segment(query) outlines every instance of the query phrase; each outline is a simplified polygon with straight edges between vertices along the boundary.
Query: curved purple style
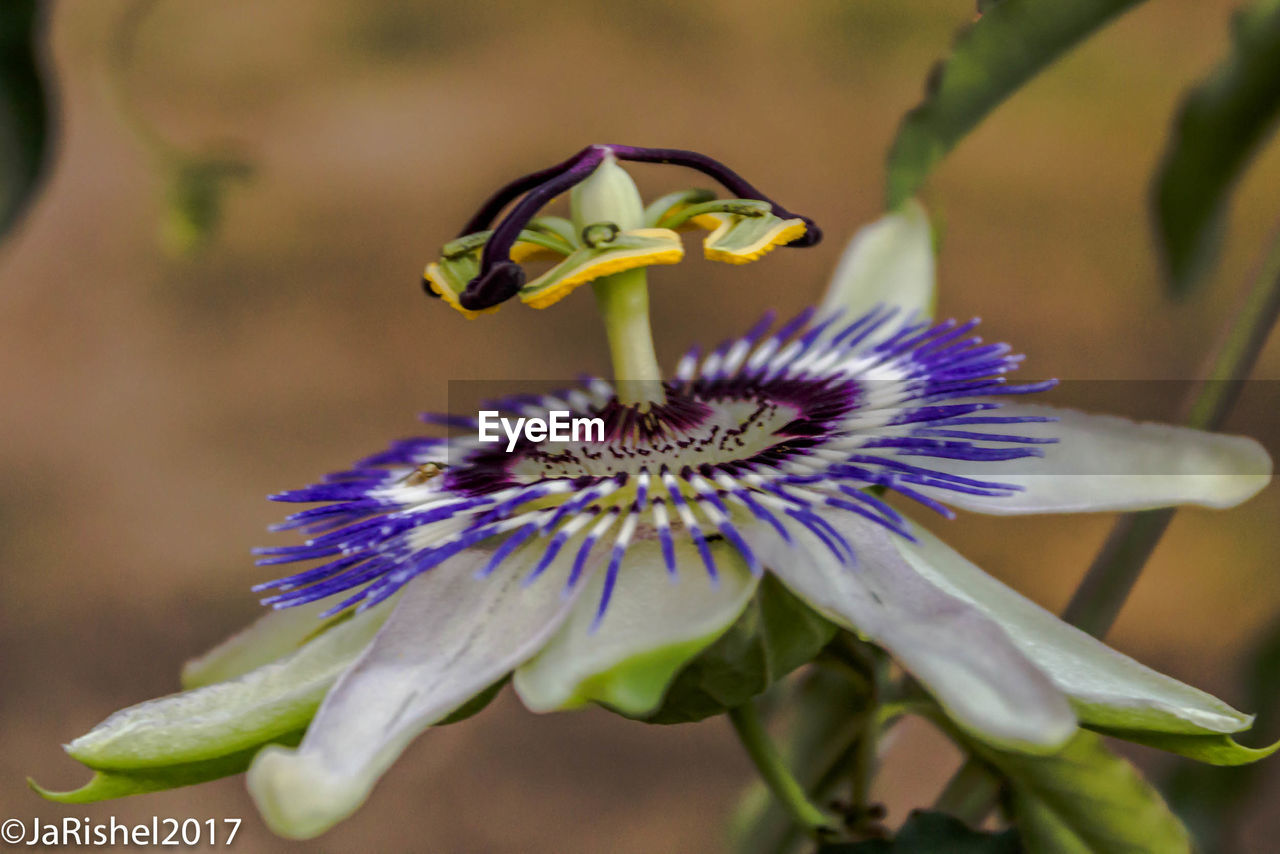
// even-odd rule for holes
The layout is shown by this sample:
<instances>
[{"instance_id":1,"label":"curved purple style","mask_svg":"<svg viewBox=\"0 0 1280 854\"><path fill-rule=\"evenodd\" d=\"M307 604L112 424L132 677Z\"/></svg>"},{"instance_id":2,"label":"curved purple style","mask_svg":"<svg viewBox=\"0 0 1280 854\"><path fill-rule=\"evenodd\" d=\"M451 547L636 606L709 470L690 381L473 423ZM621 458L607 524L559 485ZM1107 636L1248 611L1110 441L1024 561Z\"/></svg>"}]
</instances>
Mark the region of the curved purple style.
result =
<instances>
[{"instance_id":1,"label":"curved purple style","mask_svg":"<svg viewBox=\"0 0 1280 854\"><path fill-rule=\"evenodd\" d=\"M697 152L679 149L649 148L612 144L594 144L586 147L561 163L520 177L501 188L488 198L459 233L459 237L487 229L504 207L521 196L520 200L497 225L482 251L480 271L459 297L460 305L469 310L480 310L494 306L514 296L525 281L523 268L509 260L511 249L522 230L545 205L589 176L609 153L624 161L672 164L694 169L716 180L737 198L753 199L768 203L773 214L784 219L799 218L807 225L805 235L787 245L805 247L818 244L823 233L812 219L790 211L770 199L737 173L718 161ZM424 287L429 296L438 297L429 287Z\"/></svg>"}]
</instances>

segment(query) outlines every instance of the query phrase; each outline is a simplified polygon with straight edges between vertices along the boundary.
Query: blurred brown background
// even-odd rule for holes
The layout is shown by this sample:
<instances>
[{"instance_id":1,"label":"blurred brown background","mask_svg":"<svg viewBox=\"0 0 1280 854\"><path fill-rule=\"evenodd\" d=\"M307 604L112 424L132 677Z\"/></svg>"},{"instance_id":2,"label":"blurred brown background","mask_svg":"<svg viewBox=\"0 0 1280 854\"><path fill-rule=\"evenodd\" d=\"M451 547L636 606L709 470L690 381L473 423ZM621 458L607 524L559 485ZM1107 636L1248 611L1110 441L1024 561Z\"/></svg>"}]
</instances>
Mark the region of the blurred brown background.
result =
<instances>
[{"instance_id":1,"label":"blurred brown background","mask_svg":"<svg viewBox=\"0 0 1280 854\"><path fill-rule=\"evenodd\" d=\"M939 0L820 0L791 4L746 0L525 3L358 0L262 0L196 4L161 0L139 27L133 63L115 81L161 134L188 149L230 139L256 164L255 180L228 193L224 231L201 255L177 259L158 248L164 180L107 96L108 48L126 2L59 3L50 34L64 122L57 164L42 199L0 259L0 817L245 816L238 850L344 850L701 852L720 850L724 819L751 771L723 721L669 728L637 726L599 711L534 717L506 695L480 717L421 739L389 773L362 812L319 841L293 845L267 835L238 779L77 809L42 802L22 786L28 773L55 789L76 786L88 775L58 748L118 707L174 690L179 664L256 615L250 546L272 542L263 527L283 514L261 496L309 481L416 429L415 412L444 406L448 379L557 379L607 367L607 353L586 292L542 313L516 305L472 323L420 294L420 268L498 183L600 140L697 148L717 156L826 228L827 242L737 270L696 260L652 275L659 351L669 362L693 339L710 342L743 329L767 305L795 311L815 298L846 237L880 210L883 156L901 113L917 101L926 72L972 4ZM1228 2L1166 0L1141 7L1024 90L967 140L935 177L927 202L944 223L941 313L984 316L988 332L1030 351L1027 372L1071 379L1192 378L1242 286L1275 215L1280 153L1273 145L1237 196L1225 260L1213 285L1176 307L1162 299L1145 214L1146 186L1179 92L1225 49ZM1123 651L1239 703L1235 664L1279 609L1280 490L1275 487L1233 513L1182 512L1110 638ZM964 519L945 527L949 540L1047 606L1060 608L1107 530L1110 518ZM931 799L951 769L937 737L914 725L900 733L882 791L895 816ZM1280 833L1280 761L1273 761L1249 814L1254 851ZM636 170L651 192L697 182L691 172ZM1232 422L1280 451L1273 415ZM1129 414L1171 418L1171 401L1116 400ZM1256 376L1280 379L1280 342L1273 339ZM1146 767L1167 767L1166 758L1140 754Z\"/></svg>"}]
</instances>

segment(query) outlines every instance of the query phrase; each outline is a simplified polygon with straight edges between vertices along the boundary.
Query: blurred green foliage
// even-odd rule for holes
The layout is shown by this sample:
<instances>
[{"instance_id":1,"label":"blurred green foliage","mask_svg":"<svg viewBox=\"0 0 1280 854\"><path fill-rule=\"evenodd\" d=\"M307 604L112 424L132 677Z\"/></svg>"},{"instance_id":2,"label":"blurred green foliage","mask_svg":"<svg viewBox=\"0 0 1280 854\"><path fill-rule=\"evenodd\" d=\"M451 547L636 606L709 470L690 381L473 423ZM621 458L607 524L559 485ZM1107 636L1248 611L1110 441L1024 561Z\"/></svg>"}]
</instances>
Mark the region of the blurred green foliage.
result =
<instances>
[{"instance_id":1,"label":"blurred green foliage","mask_svg":"<svg viewBox=\"0 0 1280 854\"><path fill-rule=\"evenodd\" d=\"M0 10L0 237L8 232L18 221L32 200L44 173L51 141L49 97L40 69L39 47L43 26L43 10L37 0L7 0Z\"/></svg>"},{"instance_id":2,"label":"blurred green foliage","mask_svg":"<svg viewBox=\"0 0 1280 854\"><path fill-rule=\"evenodd\" d=\"M1205 278L1217 254L1230 190L1280 116L1280 0L1261 0L1235 14L1230 53L1203 82L1190 89L1174 125L1164 158L1155 178L1153 192L1156 231L1172 293L1183 295Z\"/></svg>"},{"instance_id":3,"label":"blurred green foliage","mask_svg":"<svg viewBox=\"0 0 1280 854\"><path fill-rule=\"evenodd\" d=\"M165 189L165 213L161 221L161 242L169 253L178 256L195 254L207 246L217 235L222 224L227 186L248 180L253 174L252 164L242 156L222 155L174 157L168 169L167 185Z\"/></svg>"},{"instance_id":4,"label":"blurred green foliage","mask_svg":"<svg viewBox=\"0 0 1280 854\"><path fill-rule=\"evenodd\" d=\"M1069 4L1051 0L1003 0L979 6L984 12L978 20L958 34L952 54L933 69L928 78L924 100L904 117L888 155L887 208L892 210L917 192L927 177L948 152L992 110L1052 62L1111 19L1141 0L1078 0Z\"/></svg>"},{"instance_id":5,"label":"blurred green foliage","mask_svg":"<svg viewBox=\"0 0 1280 854\"><path fill-rule=\"evenodd\" d=\"M1167 778L1164 786L1171 804L1187 824L1195 837L1201 854L1232 854L1241 850L1239 835L1239 821L1249 803L1250 795L1267 770L1267 766L1253 765L1236 768L1209 767L1181 762ZM1275 620L1252 653L1245 669L1246 698L1243 706L1256 711L1255 729L1271 738L1280 737L1280 620Z\"/></svg>"},{"instance_id":6,"label":"blurred green foliage","mask_svg":"<svg viewBox=\"0 0 1280 854\"><path fill-rule=\"evenodd\" d=\"M726 632L682 670L668 690L661 708L645 718L650 722L671 724L702 720L748 702L779 679L812 659L833 638L835 627L794 596L771 576L766 576L744 612Z\"/></svg>"},{"instance_id":7,"label":"blurred green foliage","mask_svg":"<svg viewBox=\"0 0 1280 854\"><path fill-rule=\"evenodd\" d=\"M1017 834L1011 830L999 833L987 833L970 829L960 820L943 813L917 810L912 811L893 840L877 839L854 843L839 843L820 846L815 854L942 854L1019 854L1022 850Z\"/></svg>"},{"instance_id":8,"label":"blurred green foliage","mask_svg":"<svg viewBox=\"0 0 1280 854\"><path fill-rule=\"evenodd\" d=\"M1006 779L1011 792L1012 814L1026 848L1038 852L1099 852L1122 851L1191 854L1191 843L1186 830L1152 785L1146 781L1133 765L1109 752L1098 735L1081 730L1058 754L1034 756L973 745L975 753L997 768Z\"/></svg>"}]
</instances>

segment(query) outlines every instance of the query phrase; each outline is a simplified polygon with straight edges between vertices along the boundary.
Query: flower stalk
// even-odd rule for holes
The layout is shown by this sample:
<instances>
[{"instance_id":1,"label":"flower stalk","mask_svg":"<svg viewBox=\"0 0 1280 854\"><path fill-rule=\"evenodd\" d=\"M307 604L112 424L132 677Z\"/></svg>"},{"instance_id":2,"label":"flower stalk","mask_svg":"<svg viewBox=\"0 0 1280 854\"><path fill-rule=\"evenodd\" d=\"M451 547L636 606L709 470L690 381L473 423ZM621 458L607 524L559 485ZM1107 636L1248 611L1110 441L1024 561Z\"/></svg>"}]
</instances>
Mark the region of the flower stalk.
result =
<instances>
[{"instance_id":1,"label":"flower stalk","mask_svg":"<svg viewBox=\"0 0 1280 854\"><path fill-rule=\"evenodd\" d=\"M664 402L661 371L654 347L650 323L647 277L643 266L603 277L591 283L607 333L619 402L625 405L636 405L644 409ZM634 181L610 153L590 176L573 188L570 198L572 220L575 228L586 238L595 227L611 224L619 230L639 229L644 223L644 205Z\"/></svg>"},{"instance_id":2,"label":"flower stalk","mask_svg":"<svg viewBox=\"0 0 1280 854\"><path fill-rule=\"evenodd\" d=\"M809 799L802 785L791 772L779 750L768 735L753 703L749 702L728 711L728 716L740 741L771 792L795 822L809 835L817 839L824 839L834 835L840 824L837 820Z\"/></svg>"},{"instance_id":3,"label":"flower stalk","mask_svg":"<svg viewBox=\"0 0 1280 854\"><path fill-rule=\"evenodd\" d=\"M662 377L653 342L649 317L649 302L646 270L637 268L601 278L592 284L598 308L607 333L619 402L625 405L637 405L644 409L664 402L665 397L662 385Z\"/></svg>"},{"instance_id":4,"label":"flower stalk","mask_svg":"<svg viewBox=\"0 0 1280 854\"><path fill-rule=\"evenodd\" d=\"M1243 386L1280 314L1280 230L1279 226L1252 286L1224 337L1207 374L1185 406L1184 423L1193 428L1211 430L1221 426L1238 398ZM1175 509L1166 508L1128 514L1117 521L1103 547L1064 612L1065 620L1098 637L1105 636L1131 591L1147 561L1173 517Z\"/></svg>"}]
</instances>

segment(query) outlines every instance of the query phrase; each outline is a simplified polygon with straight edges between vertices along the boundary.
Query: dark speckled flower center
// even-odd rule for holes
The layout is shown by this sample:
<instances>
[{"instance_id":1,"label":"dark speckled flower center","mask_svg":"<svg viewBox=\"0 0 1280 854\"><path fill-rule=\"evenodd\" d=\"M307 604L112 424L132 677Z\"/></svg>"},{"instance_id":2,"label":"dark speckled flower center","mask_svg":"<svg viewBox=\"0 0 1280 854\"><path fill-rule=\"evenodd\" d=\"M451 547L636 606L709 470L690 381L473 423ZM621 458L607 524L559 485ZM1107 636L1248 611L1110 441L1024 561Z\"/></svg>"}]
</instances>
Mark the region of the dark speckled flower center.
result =
<instances>
[{"instance_id":1,"label":"dark speckled flower center","mask_svg":"<svg viewBox=\"0 0 1280 854\"><path fill-rule=\"evenodd\" d=\"M950 511L929 494L938 490L1000 497L1019 487L931 468L930 459L997 461L1040 455L1039 439L1018 435L1007 426L1046 418L1001 415L991 396L1038 391L1052 384L1006 385L1004 375L1020 361L1004 344L986 344L970 334L976 323L890 323L894 311L879 309L842 326L834 316L814 325L808 311L770 334L772 316L707 356L688 353L665 386L665 402L652 406L620 405L612 384L596 379L562 393L497 400L493 408L514 417L543 415L558 410L605 421L603 441L521 442L509 451L478 439L478 419L446 416L429 419L469 430L451 439L426 437L404 441L321 484L276 496L277 500L324 503L291 516L281 528L302 528L313 535L304 545L262 550L266 565L326 557L327 563L261 586L279 591L266 601L281 608L354 590L331 611L380 602L414 577L468 548L482 547L491 555L483 576L520 549L538 549L541 555L529 577L539 576L565 547L576 549L568 584L578 584L592 549L612 538L599 614L603 614L629 544L638 536L660 540L668 571L676 573L674 539L681 536L695 545L710 576L718 572L706 539L715 534L736 548L754 573L764 569L738 530L741 525L768 525L787 541L786 522L798 522L843 558L849 549L822 514L852 512L909 538L903 517L869 487L892 490L949 516Z\"/></svg>"}]
</instances>

